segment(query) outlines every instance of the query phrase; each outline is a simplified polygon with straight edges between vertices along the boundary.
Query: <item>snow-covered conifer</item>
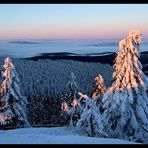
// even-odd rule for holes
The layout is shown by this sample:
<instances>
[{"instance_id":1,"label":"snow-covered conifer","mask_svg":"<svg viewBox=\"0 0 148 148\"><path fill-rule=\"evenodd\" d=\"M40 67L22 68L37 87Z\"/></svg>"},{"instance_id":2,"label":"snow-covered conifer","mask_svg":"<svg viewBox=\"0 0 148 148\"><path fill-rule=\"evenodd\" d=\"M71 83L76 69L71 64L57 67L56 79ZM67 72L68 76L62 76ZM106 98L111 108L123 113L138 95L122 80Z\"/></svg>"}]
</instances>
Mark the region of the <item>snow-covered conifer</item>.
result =
<instances>
[{"instance_id":1,"label":"snow-covered conifer","mask_svg":"<svg viewBox=\"0 0 148 148\"><path fill-rule=\"evenodd\" d=\"M142 71L142 66L139 60L139 49L141 41L141 32L138 30L132 30L129 34L127 38L124 39L119 42L119 50L115 59L115 63L114 65L115 71L113 75L114 80L111 88L104 94L103 101L104 105L103 106L105 109L104 113L108 120L109 124L110 124L113 131L114 131L115 137L121 138L138 141L141 142L147 142L148 140L148 98L146 94L145 89L144 79L145 77L143 72Z\"/></svg>"},{"instance_id":2,"label":"snow-covered conifer","mask_svg":"<svg viewBox=\"0 0 148 148\"><path fill-rule=\"evenodd\" d=\"M71 106L71 102L75 99L77 98L78 88L78 86L75 80L76 80L76 75L75 77L74 73L71 73L70 75L70 79L68 83L66 85L66 93L65 93L63 98L65 98L64 102L65 100L68 104L69 105Z\"/></svg>"},{"instance_id":3,"label":"snow-covered conifer","mask_svg":"<svg viewBox=\"0 0 148 148\"><path fill-rule=\"evenodd\" d=\"M93 87L93 91L91 97L92 98L97 102L97 105L100 109L101 114L103 111L103 104L102 100L103 96L105 93L107 89L106 88L104 84L104 82L103 78L100 74L96 76L95 79L95 83Z\"/></svg>"},{"instance_id":4,"label":"snow-covered conifer","mask_svg":"<svg viewBox=\"0 0 148 148\"><path fill-rule=\"evenodd\" d=\"M66 102L63 102L61 107L63 111L67 113L67 114L70 118L70 121L69 126L75 126L78 121L79 120L82 113L83 109L80 103L77 99L74 99L71 104L72 106L73 107L69 107Z\"/></svg>"},{"instance_id":5,"label":"snow-covered conifer","mask_svg":"<svg viewBox=\"0 0 148 148\"><path fill-rule=\"evenodd\" d=\"M15 122L16 127L22 127L29 126L29 123L27 119L26 112L27 99L26 97L21 95L20 89L19 85L20 81L17 73L11 59L8 57L4 60L2 76L4 79L1 85L0 91L1 95L1 115L2 116L6 118L7 117L15 119L15 120L12 121ZM3 108L5 109L2 109Z\"/></svg>"},{"instance_id":6,"label":"snow-covered conifer","mask_svg":"<svg viewBox=\"0 0 148 148\"><path fill-rule=\"evenodd\" d=\"M86 105L84 109L80 119L77 123L76 126L77 124L77 130L82 134L84 134L88 136L103 137L110 137L111 135L111 130L109 125L105 117L101 114L99 109L97 105L96 106L96 102L95 100L90 98L86 95L84 95L81 93L79 93L82 99L83 98L84 98L86 102Z\"/></svg>"},{"instance_id":7,"label":"snow-covered conifer","mask_svg":"<svg viewBox=\"0 0 148 148\"><path fill-rule=\"evenodd\" d=\"M63 106L64 105L66 104L69 108L71 108L68 112L64 111L64 109L61 110L61 120L66 120L63 122L67 123L69 119L67 116L67 112L70 117L70 122L71 120L70 125L74 124L71 122L76 122L78 120L76 119L75 119L76 121L72 121L74 120L74 114L76 117L76 114L80 111L76 111L80 108L76 104L76 108L74 105L73 107L73 102L77 102L78 84L77 86L77 83L75 81L76 77L75 77L74 73L71 73L69 82L66 85L66 89L64 94L61 98L61 102L62 100L63 102L62 104L62 108L66 106ZM79 119L79 115L77 115L78 117Z\"/></svg>"}]
</instances>

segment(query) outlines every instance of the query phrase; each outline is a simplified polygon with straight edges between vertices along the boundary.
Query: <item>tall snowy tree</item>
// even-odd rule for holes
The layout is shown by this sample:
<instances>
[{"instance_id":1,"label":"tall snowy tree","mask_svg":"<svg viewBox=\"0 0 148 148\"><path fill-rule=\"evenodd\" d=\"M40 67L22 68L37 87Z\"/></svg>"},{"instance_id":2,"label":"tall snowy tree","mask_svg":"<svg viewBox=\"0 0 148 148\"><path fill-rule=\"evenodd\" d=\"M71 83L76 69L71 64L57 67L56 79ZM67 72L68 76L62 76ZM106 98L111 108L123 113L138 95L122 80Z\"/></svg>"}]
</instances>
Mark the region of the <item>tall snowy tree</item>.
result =
<instances>
[{"instance_id":1,"label":"tall snowy tree","mask_svg":"<svg viewBox=\"0 0 148 148\"><path fill-rule=\"evenodd\" d=\"M79 93L81 97L81 98L85 99L86 103L86 105L84 109L83 110L83 114L82 112L81 117L79 121L78 121L76 125L77 125L77 131L78 129L79 133L84 134L88 136L95 137L93 136L98 137L110 137L111 135L111 130L107 120L106 119L100 112L100 111L97 105L96 106L96 102L95 100L90 98L86 95L84 95L81 93Z\"/></svg>"},{"instance_id":2,"label":"tall snowy tree","mask_svg":"<svg viewBox=\"0 0 148 148\"><path fill-rule=\"evenodd\" d=\"M75 73L71 73L70 75L70 79L69 81L66 85L66 89L64 94L61 98L62 104L62 108L64 107L63 104L65 104L66 103L69 107L74 109L75 110L73 107L72 101L73 102L75 101L76 103L77 100L78 86L76 82L75 83L76 78L74 74ZM67 111L66 113L64 110L63 108L61 111L61 119L65 125L66 124L69 122L69 117L67 117L70 115L71 117L74 116L69 114L69 115L68 116ZM76 113L75 114L76 116Z\"/></svg>"},{"instance_id":3,"label":"tall snowy tree","mask_svg":"<svg viewBox=\"0 0 148 148\"><path fill-rule=\"evenodd\" d=\"M2 76L4 79L1 85L0 91L1 95L1 115L4 117L12 117L13 119L14 124L15 122L16 127L24 127L29 126L29 123L27 119L26 111L27 99L26 97L21 95L20 89L19 85L20 81L17 73L11 59L8 57L4 60ZM5 109L2 109L3 108Z\"/></svg>"},{"instance_id":4,"label":"tall snowy tree","mask_svg":"<svg viewBox=\"0 0 148 148\"><path fill-rule=\"evenodd\" d=\"M104 84L104 82L103 78L99 73L95 78L95 84L94 84L92 93L91 98L93 98L96 102L97 106L100 108L100 112L102 113L104 109L103 108L103 104L102 100L103 96L105 93L107 89L106 88Z\"/></svg>"},{"instance_id":5,"label":"tall snowy tree","mask_svg":"<svg viewBox=\"0 0 148 148\"><path fill-rule=\"evenodd\" d=\"M68 83L66 84L66 88L65 93L61 99L67 102L69 106L70 105L71 107L71 102L75 99L77 98L78 88L78 86L75 80L76 80L76 75L75 77L74 73L71 73L70 75L70 79Z\"/></svg>"},{"instance_id":6,"label":"tall snowy tree","mask_svg":"<svg viewBox=\"0 0 148 148\"><path fill-rule=\"evenodd\" d=\"M138 30L132 30L129 34L127 38L124 39L119 42L119 50L115 59L115 63L114 65L115 71L113 75L114 80L112 86L105 94L103 98L103 102L104 104L103 106L105 109L104 113L107 118L109 123L110 123L111 127L114 132L114 136L120 138L137 141L142 142L148 142L148 98L146 94L144 81L145 77L144 73L142 71L142 66L139 60L139 51L141 40L141 32Z\"/></svg>"}]
</instances>

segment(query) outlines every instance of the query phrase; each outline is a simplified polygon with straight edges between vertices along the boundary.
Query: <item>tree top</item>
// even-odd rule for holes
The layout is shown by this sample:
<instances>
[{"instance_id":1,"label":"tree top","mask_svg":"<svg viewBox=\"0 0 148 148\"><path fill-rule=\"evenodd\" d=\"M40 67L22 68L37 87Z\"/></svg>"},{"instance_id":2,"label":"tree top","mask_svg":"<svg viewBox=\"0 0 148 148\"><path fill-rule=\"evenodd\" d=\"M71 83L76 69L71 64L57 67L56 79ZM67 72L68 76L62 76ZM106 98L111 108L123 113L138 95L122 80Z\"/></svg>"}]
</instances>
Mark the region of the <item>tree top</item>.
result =
<instances>
[{"instance_id":1,"label":"tree top","mask_svg":"<svg viewBox=\"0 0 148 148\"><path fill-rule=\"evenodd\" d=\"M136 44L140 44L142 39L142 34L140 30L136 29L132 29L129 33L128 37L133 39Z\"/></svg>"}]
</instances>

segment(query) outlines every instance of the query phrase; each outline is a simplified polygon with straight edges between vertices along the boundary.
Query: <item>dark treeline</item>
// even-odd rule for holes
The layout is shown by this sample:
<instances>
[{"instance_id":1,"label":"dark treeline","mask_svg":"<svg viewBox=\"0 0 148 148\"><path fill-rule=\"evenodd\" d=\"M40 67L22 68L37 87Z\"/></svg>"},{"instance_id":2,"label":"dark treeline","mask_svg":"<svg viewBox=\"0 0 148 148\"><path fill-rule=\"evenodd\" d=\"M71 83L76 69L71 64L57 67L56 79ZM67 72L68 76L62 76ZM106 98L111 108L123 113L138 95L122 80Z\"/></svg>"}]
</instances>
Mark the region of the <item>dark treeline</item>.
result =
<instances>
[{"instance_id":1,"label":"dark treeline","mask_svg":"<svg viewBox=\"0 0 148 148\"><path fill-rule=\"evenodd\" d=\"M108 64L113 65L113 62L115 58L116 54L115 52L108 52L92 54L81 55L77 54L62 52L60 53L44 53L40 55L28 58L26 59L28 59L36 61L40 59L50 59L54 60L61 59L70 60L86 62L96 62L94 63L98 62L104 64ZM148 52L146 51L140 53L140 61L143 65L148 64Z\"/></svg>"},{"instance_id":2,"label":"dark treeline","mask_svg":"<svg viewBox=\"0 0 148 148\"><path fill-rule=\"evenodd\" d=\"M62 53L44 53L40 55L28 58L26 58L34 61L36 61L40 59L47 59L58 60L60 59L65 60L69 60L85 62L90 62L106 64L111 64L109 65L113 66L115 57L116 57L116 53L114 52L109 52L99 53L93 54L93 57L91 54L81 55L70 53L60 52ZM148 75L148 52L147 51L141 52L139 61L143 64L143 68L142 70L146 73L144 74Z\"/></svg>"}]
</instances>

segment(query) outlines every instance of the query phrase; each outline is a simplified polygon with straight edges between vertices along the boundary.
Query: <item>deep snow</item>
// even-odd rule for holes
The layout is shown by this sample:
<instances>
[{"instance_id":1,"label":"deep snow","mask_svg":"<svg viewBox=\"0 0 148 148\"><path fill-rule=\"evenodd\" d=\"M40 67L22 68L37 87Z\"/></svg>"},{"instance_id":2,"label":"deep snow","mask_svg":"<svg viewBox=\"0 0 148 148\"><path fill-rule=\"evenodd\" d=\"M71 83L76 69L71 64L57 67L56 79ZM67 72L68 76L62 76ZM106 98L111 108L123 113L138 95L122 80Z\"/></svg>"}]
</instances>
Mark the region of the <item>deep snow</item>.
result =
<instances>
[{"instance_id":1,"label":"deep snow","mask_svg":"<svg viewBox=\"0 0 148 148\"><path fill-rule=\"evenodd\" d=\"M82 136L72 133L72 131L70 128L62 127L57 127L55 128L24 128L18 129L4 130L0 130L0 144L138 144L136 143L127 141L119 139L105 138L98 138Z\"/></svg>"}]
</instances>

